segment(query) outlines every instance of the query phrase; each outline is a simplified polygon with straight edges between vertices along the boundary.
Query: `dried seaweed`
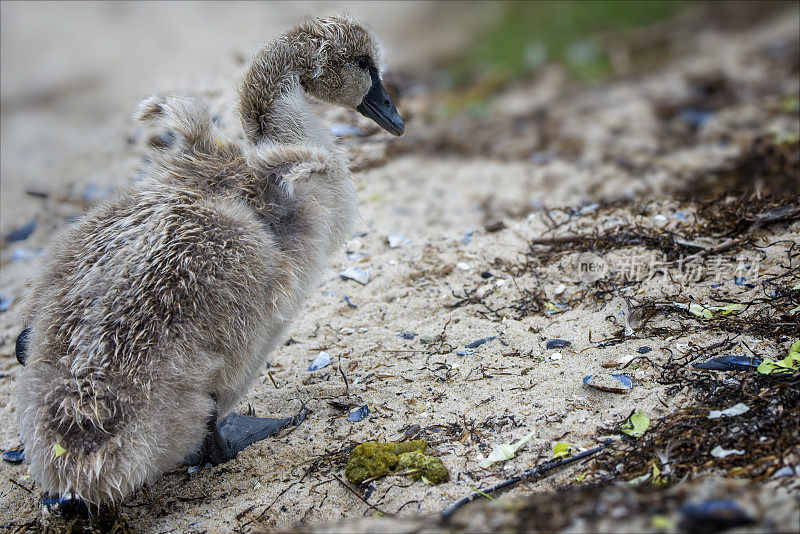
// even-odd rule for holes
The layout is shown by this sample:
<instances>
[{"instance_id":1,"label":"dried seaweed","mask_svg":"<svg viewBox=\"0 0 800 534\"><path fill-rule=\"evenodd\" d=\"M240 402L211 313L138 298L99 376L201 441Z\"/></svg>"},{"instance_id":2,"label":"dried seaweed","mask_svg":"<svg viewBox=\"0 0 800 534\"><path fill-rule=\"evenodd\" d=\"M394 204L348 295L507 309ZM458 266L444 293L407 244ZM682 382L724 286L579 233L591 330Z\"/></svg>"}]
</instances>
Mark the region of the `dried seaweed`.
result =
<instances>
[{"instance_id":1,"label":"dried seaweed","mask_svg":"<svg viewBox=\"0 0 800 534\"><path fill-rule=\"evenodd\" d=\"M612 451L595 462L594 467L596 473L612 474L626 481L652 474L654 465L660 470L658 484L673 484L688 476L693 477L715 471L727 476L761 480L766 479L784 465L791 465L800 460L800 427L796 424L800 413L800 375L786 376L762 375L751 371L722 375L706 372L692 372L688 376L681 371L682 366L675 366L670 374L674 383L682 386L688 384L694 392L695 405L677 411L659 419L641 440L626 439ZM741 402L748 406L749 411L734 418L708 419L708 412L713 409L724 409ZM746 451L744 455L734 455L723 458L714 458L709 452L718 445L726 449L738 449Z\"/></svg>"},{"instance_id":2,"label":"dried seaweed","mask_svg":"<svg viewBox=\"0 0 800 534\"><path fill-rule=\"evenodd\" d=\"M677 198L712 200L728 195L761 197L766 195L785 196L797 195L800 185L800 176L797 171L800 160L800 139L796 135L785 139L778 138L773 134L765 134L755 138L739 157L712 173L705 173L691 177L676 194Z\"/></svg>"}]
</instances>

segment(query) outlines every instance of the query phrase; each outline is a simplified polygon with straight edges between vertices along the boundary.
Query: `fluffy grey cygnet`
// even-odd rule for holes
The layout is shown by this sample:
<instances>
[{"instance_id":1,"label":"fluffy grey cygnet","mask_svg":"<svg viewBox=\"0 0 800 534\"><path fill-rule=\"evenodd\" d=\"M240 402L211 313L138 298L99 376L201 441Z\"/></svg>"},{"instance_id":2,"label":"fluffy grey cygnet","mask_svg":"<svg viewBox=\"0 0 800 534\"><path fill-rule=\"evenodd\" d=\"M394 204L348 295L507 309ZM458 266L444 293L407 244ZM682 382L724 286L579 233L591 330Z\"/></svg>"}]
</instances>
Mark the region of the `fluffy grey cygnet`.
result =
<instances>
[{"instance_id":1,"label":"fluffy grey cygnet","mask_svg":"<svg viewBox=\"0 0 800 534\"><path fill-rule=\"evenodd\" d=\"M273 434L292 420L227 415L258 374L317 281L327 260L349 233L356 215L356 194L346 159L307 106L305 92L327 102L356 109L395 135L403 134L404 124L380 82L381 50L372 32L356 19L340 16L307 20L274 40L256 54L240 86L238 107L246 138L244 142L222 141L215 135L207 105L189 96L161 95L142 101L136 116L175 131L179 137L170 149L150 149L146 178L96 207L56 237L40 272L30 285L18 358L27 365L18 384L21 435L31 475L43 486L49 504L112 505L187 457L215 464L229 460L247 445Z\"/></svg>"}]
</instances>

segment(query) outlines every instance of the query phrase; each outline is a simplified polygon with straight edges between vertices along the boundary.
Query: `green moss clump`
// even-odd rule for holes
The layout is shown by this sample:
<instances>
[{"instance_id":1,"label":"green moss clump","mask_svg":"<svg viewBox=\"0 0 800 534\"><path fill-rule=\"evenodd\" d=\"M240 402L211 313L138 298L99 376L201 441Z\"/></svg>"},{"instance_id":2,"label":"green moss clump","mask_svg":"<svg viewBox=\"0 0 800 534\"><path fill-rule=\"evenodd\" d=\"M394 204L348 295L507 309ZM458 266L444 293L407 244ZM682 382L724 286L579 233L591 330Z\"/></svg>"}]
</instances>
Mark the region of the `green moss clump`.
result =
<instances>
[{"instance_id":1,"label":"green moss clump","mask_svg":"<svg viewBox=\"0 0 800 534\"><path fill-rule=\"evenodd\" d=\"M416 451L421 454L427 446L426 440L413 440L406 442L366 442L356 446L352 452L345 471L346 478L353 484L359 484L369 478L386 474L394 470L399 461L399 455Z\"/></svg>"},{"instance_id":2,"label":"green moss clump","mask_svg":"<svg viewBox=\"0 0 800 534\"><path fill-rule=\"evenodd\" d=\"M400 455L397 467L398 472L410 471L422 469L425 470L411 475L412 479L416 481L424 478L433 483L438 484L449 480L449 472L442 462L440 458L426 455L420 452L415 451L406 453Z\"/></svg>"}]
</instances>

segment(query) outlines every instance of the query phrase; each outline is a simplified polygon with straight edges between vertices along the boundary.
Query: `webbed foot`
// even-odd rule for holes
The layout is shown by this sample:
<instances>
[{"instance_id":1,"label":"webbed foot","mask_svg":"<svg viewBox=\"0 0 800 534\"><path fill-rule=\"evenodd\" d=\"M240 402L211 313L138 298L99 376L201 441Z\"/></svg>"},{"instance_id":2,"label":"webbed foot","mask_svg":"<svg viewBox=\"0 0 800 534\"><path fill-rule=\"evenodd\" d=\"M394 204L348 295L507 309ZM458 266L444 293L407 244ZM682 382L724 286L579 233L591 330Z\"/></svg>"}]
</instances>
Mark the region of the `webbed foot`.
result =
<instances>
[{"instance_id":1,"label":"webbed foot","mask_svg":"<svg viewBox=\"0 0 800 534\"><path fill-rule=\"evenodd\" d=\"M43 515L53 518L63 520L69 520L79 518L89 518L89 508L85 501L72 495L52 497L45 493L42 497L40 503Z\"/></svg>"},{"instance_id":2,"label":"webbed foot","mask_svg":"<svg viewBox=\"0 0 800 534\"><path fill-rule=\"evenodd\" d=\"M243 450L254 443L275 435L281 430L291 425L299 425L307 416L307 411L304 407L296 416L292 417L276 419L240 415L233 412L221 419L217 419L215 412L208 423L208 429L201 448L199 452L189 455L183 462L188 465L207 464L218 465L234 458Z\"/></svg>"}]
</instances>

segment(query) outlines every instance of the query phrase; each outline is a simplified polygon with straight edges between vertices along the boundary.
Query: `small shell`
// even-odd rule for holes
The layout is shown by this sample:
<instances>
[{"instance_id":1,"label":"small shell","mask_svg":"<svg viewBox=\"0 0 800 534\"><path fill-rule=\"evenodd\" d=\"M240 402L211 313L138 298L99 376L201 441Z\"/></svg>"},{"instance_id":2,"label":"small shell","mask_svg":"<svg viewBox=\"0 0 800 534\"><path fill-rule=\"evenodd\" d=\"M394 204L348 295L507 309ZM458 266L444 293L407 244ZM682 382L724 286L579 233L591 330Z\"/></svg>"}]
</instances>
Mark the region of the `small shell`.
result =
<instances>
[{"instance_id":1,"label":"small shell","mask_svg":"<svg viewBox=\"0 0 800 534\"><path fill-rule=\"evenodd\" d=\"M727 371L734 370L744 370L749 368L758 367L763 360L747 356L737 355L731 355L717 358L713 358L707 361L693 364L693 368L697 369Z\"/></svg>"},{"instance_id":2,"label":"small shell","mask_svg":"<svg viewBox=\"0 0 800 534\"><path fill-rule=\"evenodd\" d=\"M24 461L24 449L16 449L18 450L3 451L2 456L3 460L7 462L12 464L16 464L20 463Z\"/></svg>"},{"instance_id":3,"label":"small shell","mask_svg":"<svg viewBox=\"0 0 800 534\"><path fill-rule=\"evenodd\" d=\"M571 345L571 341L560 339L552 339L546 342L546 349L551 349L567 347L567 346Z\"/></svg>"},{"instance_id":4,"label":"small shell","mask_svg":"<svg viewBox=\"0 0 800 534\"><path fill-rule=\"evenodd\" d=\"M404 246L410 243L410 239L402 234L389 234L387 238L389 248L399 248Z\"/></svg>"},{"instance_id":5,"label":"small shell","mask_svg":"<svg viewBox=\"0 0 800 534\"><path fill-rule=\"evenodd\" d=\"M369 281L369 271L362 269L358 267L351 267L339 273L342 278L349 279L353 280L365 286Z\"/></svg>"},{"instance_id":6,"label":"small shell","mask_svg":"<svg viewBox=\"0 0 800 534\"><path fill-rule=\"evenodd\" d=\"M584 385L604 391L616 393L626 393L630 391L632 387L632 381L629 376L622 374L600 374L596 375L590 375L583 378Z\"/></svg>"},{"instance_id":7,"label":"small shell","mask_svg":"<svg viewBox=\"0 0 800 534\"><path fill-rule=\"evenodd\" d=\"M351 422L358 422L364 419L370 413L369 410L368 405L364 405L350 413L347 417L347 420Z\"/></svg>"},{"instance_id":8,"label":"small shell","mask_svg":"<svg viewBox=\"0 0 800 534\"><path fill-rule=\"evenodd\" d=\"M328 366L331 362L330 355L326 352L322 351L318 355L309 367L308 370L312 372L323 368Z\"/></svg>"}]
</instances>

